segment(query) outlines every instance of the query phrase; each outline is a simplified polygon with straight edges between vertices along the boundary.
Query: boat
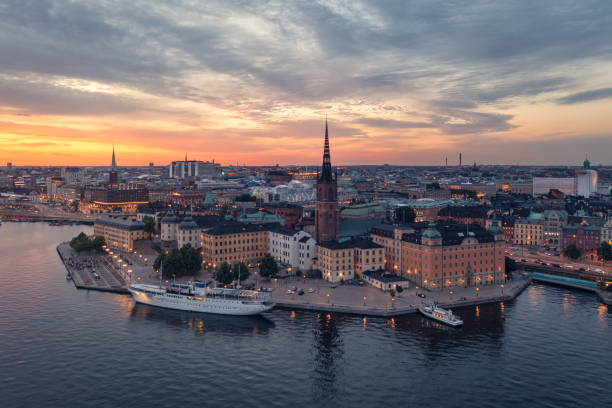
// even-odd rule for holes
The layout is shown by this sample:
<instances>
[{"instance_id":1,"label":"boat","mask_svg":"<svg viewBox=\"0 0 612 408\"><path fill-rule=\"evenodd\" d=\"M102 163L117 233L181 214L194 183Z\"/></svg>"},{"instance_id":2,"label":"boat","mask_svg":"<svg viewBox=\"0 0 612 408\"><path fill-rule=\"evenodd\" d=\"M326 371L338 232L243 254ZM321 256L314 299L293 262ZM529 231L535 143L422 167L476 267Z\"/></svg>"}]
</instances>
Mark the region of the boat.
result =
<instances>
[{"instance_id":1,"label":"boat","mask_svg":"<svg viewBox=\"0 0 612 408\"><path fill-rule=\"evenodd\" d=\"M418 308L419 312L427 317L453 327L458 327L462 325L463 321L453 314L452 311L444 309L438 306L434 302L429 304L425 304Z\"/></svg>"},{"instance_id":2,"label":"boat","mask_svg":"<svg viewBox=\"0 0 612 408\"><path fill-rule=\"evenodd\" d=\"M226 315L257 315L270 310L274 307L274 303L270 301L270 294L265 292L230 288L208 288L206 283L197 281L186 284L171 284L166 286L143 284L132 284L128 289L136 302L148 305L179 310Z\"/></svg>"}]
</instances>

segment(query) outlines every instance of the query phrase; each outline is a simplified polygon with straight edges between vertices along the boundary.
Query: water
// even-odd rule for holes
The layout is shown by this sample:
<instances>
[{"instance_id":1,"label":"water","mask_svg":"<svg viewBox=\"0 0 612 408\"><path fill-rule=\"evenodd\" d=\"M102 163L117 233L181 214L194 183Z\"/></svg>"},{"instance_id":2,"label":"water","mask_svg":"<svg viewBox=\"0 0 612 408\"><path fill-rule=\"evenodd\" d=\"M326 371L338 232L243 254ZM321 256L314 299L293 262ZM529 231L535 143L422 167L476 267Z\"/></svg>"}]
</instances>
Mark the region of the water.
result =
<instances>
[{"instance_id":1,"label":"water","mask_svg":"<svg viewBox=\"0 0 612 408\"><path fill-rule=\"evenodd\" d=\"M66 272L55 251L56 244L82 231L91 232L91 226L51 227L44 224L5 223L0 228L0 406L4 407L98 407L241 406L438 407L611 407L612 397L609 388L612 365L612 313L590 293L534 284L514 301L455 310L465 322L462 329L450 329L415 315L389 319L284 310L276 310L261 317L222 317L179 312L134 305L128 296L76 290L65 278Z\"/></svg>"}]
</instances>

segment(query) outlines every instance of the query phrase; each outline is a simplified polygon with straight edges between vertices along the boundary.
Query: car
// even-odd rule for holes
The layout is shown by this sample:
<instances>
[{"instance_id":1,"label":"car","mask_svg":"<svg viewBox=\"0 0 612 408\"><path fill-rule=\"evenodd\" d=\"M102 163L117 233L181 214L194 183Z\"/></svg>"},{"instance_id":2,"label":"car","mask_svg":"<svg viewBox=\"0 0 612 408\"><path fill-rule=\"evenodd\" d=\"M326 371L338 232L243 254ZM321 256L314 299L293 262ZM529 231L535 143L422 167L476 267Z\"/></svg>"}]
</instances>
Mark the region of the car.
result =
<instances>
[{"instance_id":1,"label":"car","mask_svg":"<svg viewBox=\"0 0 612 408\"><path fill-rule=\"evenodd\" d=\"M287 290L286 294L291 295L293 293L292 290Z\"/></svg>"},{"instance_id":2,"label":"car","mask_svg":"<svg viewBox=\"0 0 612 408\"><path fill-rule=\"evenodd\" d=\"M562 266L565 268L568 269L573 269L573 266L569 264L566 264Z\"/></svg>"},{"instance_id":3,"label":"car","mask_svg":"<svg viewBox=\"0 0 612 408\"><path fill-rule=\"evenodd\" d=\"M560 268L561 267L560 264L557 264L555 263L551 265L554 267Z\"/></svg>"},{"instance_id":4,"label":"car","mask_svg":"<svg viewBox=\"0 0 612 408\"><path fill-rule=\"evenodd\" d=\"M298 288L297 294L300 295L304 295L304 290L300 288L299 290Z\"/></svg>"},{"instance_id":5,"label":"car","mask_svg":"<svg viewBox=\"0 0 612 408\"><path fill-rule=\"evenodd\" d=\"M579 270L580 271L585 271L585 268L584 267L580 267Z\"/></svg>"},{"instance_id":6,"label":"car","mask_svg":"<svg viewBox=\"0 0 612 408\"><path fill-rule=\"evenodd\" d=\"M337 285L336 284L332 284L331 287L333 289L337 288Z\"/></svg>"},{"instance_id":7,"label":"car","mask_svg":"<svg viewBox=\"0 0 612 408\"><path fill-rule=\"evenodd\" d=\"M546 266L548 266L548 263L544 262L541 262L541 265Z\"/></svg>"},{"instance_id":8,"label":"car","mask_svg":"<svg viewBox=\"0 0 612 408\"><path fill-rule=\"evenodd\" d=\"M521 262L525 263L528 262L527 259L523 259L525 258L521 259Z\"/></svg>"},{"instance_id":9,"label":"car","mask_svg":"<svg viewBox=\"0 0 612 408\"><path fill-rule=\"evenodd\" d=\"M424 293L420 292L422 293L417 293L417 296L422 298L426 298L426 297L425 293Z\"/></svg>"},{"instance_id":10,"label":"car","mask_svg":"<svg viewBox=\"0 0 612 408\"><path fill-rule=\"evenodd\" d=\"M314 289L313 288L309 288L308 291L308 293L313 293L314 291Z\"/></svg>"},{"instance_id":11,"label":"car","mask_svg":"<svg viewBox=\"0 0 612 408\"><path fill-rule=\"evenodd\" d=\"M296 291L298 288L295 286L294 286L289 289L292 291Z\"/></svg>"}]
</instances>

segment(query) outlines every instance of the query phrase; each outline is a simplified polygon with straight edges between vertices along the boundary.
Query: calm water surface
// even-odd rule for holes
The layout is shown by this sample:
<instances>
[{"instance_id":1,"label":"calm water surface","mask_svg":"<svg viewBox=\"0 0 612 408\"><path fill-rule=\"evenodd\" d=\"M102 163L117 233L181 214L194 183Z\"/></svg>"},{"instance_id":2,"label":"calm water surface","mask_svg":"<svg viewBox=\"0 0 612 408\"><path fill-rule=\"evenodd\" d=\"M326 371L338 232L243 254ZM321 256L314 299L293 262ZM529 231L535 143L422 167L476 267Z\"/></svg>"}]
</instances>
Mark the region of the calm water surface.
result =
<instances>
[{"instance_id":1,"label":"calm water surface","mask_svg":"<svg viewBox=\"0 0 612 408\"><path fill-rule=\"evenodd\" d=\"M513 302L455 310L466 322L462 329L446 328L415 315L388 319L283 310L276 310L261 317L221 317L163 310L134 304L128 296L78 290L64 279L66 272L55 250L56 244L92 227L51 227L44 224L5 223L0 228L0 397L1 407L168 407L181 405L202 406L324 406L357 407L392 406L413 407L612 407L612 313L590 293L534 284Z\"/></svg>"}]
</instances>

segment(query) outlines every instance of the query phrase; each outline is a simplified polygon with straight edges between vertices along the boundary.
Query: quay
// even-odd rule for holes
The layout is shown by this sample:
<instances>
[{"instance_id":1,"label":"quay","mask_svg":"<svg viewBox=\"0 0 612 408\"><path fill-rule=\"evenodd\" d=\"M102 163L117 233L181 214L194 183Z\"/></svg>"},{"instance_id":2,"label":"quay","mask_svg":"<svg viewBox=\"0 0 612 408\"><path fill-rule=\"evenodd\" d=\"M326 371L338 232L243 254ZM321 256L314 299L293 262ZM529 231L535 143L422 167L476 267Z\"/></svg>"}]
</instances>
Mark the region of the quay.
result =
<instances>
[{"instance_id":1,"label":"quay","mask_svg":"<svg viewBox=\"0 0 612 408\"><path fill-rule=\"evenodd\" d=\"M57 245L57 252L73 282L76 288L109 292L124 294L129 294L125 279L111 267L102 262L98 259L88 262L85 257L76 254L67 242ZM94 270L100 278L95 279Z\"/></svg>"},{"instance_id":2,"label":"quay","mask_svg":"<svg viewBox=\"0 0 612 408\"><path fill-rule=\"evenodd\" d=\"M538 272L531 272L530 274L533 280L534 281L572 288L596 293L599 299L608 306L612 306L612 293L610 292L599 289L596 282L592 281L568 277L563 275L549 274Z\"/></svg>"}]
</instances>

